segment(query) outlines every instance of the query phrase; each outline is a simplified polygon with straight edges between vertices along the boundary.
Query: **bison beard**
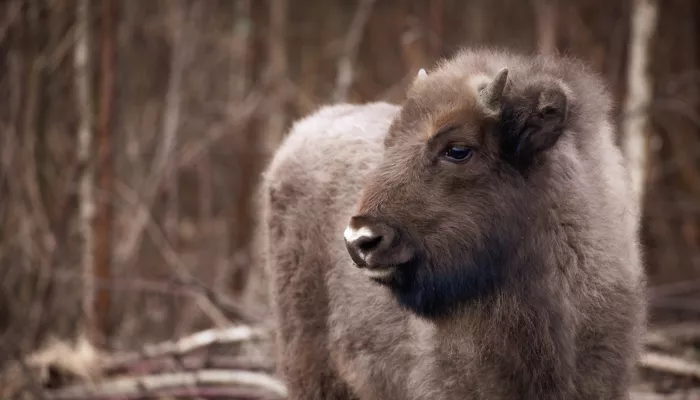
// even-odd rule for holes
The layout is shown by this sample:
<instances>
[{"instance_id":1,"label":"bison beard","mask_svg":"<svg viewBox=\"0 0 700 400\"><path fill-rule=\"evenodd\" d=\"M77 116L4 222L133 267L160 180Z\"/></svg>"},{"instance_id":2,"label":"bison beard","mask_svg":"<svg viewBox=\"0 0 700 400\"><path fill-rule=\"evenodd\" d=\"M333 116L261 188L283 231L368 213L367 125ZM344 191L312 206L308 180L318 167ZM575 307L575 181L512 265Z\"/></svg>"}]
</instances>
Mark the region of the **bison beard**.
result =
<instances>
[{"instance_id":1,"label":"bison beard","mask_svg":"<svg viewBox=\"0 0 700 400\"><path fill-rule=\"evenodd\" d=\"M510 232L500 231L496 234L488 235L477 248L455 252L455 255L443 255L439 258L433 259L422 253L407 263L398 267L393 277L387 281L377 280L380 284L387 285L395 296L399 304L420 316L428 318L440 318L449 315L456 309L468 303L482 300L490 296L502 286L506 280L512 281L519 276L519 268L516 259L516 251L521 241Z\"/></svg>"}]
</instances>

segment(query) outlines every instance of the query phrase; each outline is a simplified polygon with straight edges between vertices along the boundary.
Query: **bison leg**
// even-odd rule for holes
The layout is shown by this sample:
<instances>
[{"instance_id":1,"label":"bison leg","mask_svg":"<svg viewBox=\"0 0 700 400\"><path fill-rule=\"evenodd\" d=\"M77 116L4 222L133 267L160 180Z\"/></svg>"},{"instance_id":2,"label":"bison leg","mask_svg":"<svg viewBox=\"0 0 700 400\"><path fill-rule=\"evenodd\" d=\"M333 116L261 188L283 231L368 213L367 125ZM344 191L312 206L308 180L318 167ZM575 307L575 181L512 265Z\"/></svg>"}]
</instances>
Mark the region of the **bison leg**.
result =
<instances>
[{"instance_id":1,"label":"bison leg","mask_svg":"<svg viewBox=\"0 0 700 400\"><path fill-rule=\"evenodd\" d=\"M265 248L267 270L270 275L272 295L278 325L277 336L278 369L289 388L289 399L318 400L347 400L354 399L346 385L339 379L331 363L328 348L328 295L324 277L328 262L324 253L318 250L313 226L309 226L308 218L303 218L303 206L298 203L298 189L288 183L278 186L278 190L270 190L266 205L267 213L264 229L267 240Z\"/></svg>"}]
</instances>

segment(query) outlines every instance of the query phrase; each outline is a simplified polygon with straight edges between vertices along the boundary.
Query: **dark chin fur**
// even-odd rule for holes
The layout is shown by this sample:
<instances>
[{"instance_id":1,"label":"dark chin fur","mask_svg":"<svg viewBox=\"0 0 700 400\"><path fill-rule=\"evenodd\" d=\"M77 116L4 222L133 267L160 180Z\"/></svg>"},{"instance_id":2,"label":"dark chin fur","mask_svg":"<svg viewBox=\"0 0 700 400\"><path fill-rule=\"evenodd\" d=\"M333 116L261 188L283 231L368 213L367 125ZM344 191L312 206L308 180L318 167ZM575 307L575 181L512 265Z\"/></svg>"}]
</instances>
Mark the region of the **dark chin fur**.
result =
<instances>
[{"instance_id":1,"label":"dark chin fur","mask_svg":"<svg viewBox=\"0 0 700 400\"><path fill-rule=\"evenodd\" d=\"M513 253L517 244L510 241L492 239L480 250L451 259L440 260L440 265L435 265L436 261L426 260L424 256L418 258L399 269L391 281L382 283L390 288L400 305L424 318L439 318L447 316L459 307L475 301L487 298L502 286L508 269L514 261Z\"/></svg>"}]
</instances>

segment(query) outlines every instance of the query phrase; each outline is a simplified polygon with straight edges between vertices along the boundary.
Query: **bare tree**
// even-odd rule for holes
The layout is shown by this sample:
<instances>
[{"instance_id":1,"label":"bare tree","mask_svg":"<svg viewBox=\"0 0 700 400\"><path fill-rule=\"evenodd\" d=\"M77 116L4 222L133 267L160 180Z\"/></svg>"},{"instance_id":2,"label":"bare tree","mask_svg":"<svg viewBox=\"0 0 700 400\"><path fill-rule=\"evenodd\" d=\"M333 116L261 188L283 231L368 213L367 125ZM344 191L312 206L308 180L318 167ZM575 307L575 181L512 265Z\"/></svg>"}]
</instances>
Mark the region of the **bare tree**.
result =
<instances>
[{"instance_id":1,"label":"bare tree","mask_svg":"<svg viewBox=\"0 0 700 400\"><path fill-rule=\"evenodd\" d=\"M266 37L265 48L257 50L267 51L267 63L262 80L268 91L269 106L257 129L257 120L248 126L247 134L244 142L246 147L245 152L242 152L238 177L238 201L229 226L231 260L234 267L232 275L232 289L234 293L241 294L247 283L250 271L250 234L245 228L252 225L252 199L256 183L255 174L259 171L261 164L259 158L270 155L282 139L287 120L286 105L286 95L288 60L287 53L287 30L289 5L288 0L272 0L266 3L260 2L251 2L249 7L241 6L237 11L240 18L260 16L265 10L269 19L269 27ZM238 51L234 48L234 57L247 64L249 55ZM256 38L240 37L236 41L253 42L252 47L256 47ZM238 70L239 79L247 79L248 71ZM255 36L260 35L260 30L256 29ZM252 64L258 64L257 60L250 60ZM260 54L249 56L257 59Z\"/></svg>"},{"instance_id":2,"label":"bare tree","mask_svg":"<svg viewBox=\"0 0 700 400\"><path fill-rule=\"evenodd\" d=\"M432 58L439 58L442 54L442 48L444 40L444 0L435 0L430 3L429 10L429 21L431 33L431 38L430 42L431 54Z\"/></svg>"},{"instance_id":3,"label":"bare tree","mask_svg":"<svg viewBox=\"0 0 700 400\"><path fill-rule=\"evenodd\" d=\"M652 97L653 81L649 71L650 43L656 29L657 17L657 5L656 0L635 0L633 5L629 49L626 99L624 105L624 118L622 122L622 147L630 169L633 189L640 206L642 204L647 166L647 144L649 124L649 107Z\"/></svg>"},{"instance_id":4,"label":"bare tree","mask_svg":"<svg viewBox=\"0 0 700 400\"><path fill-rule=\"evenodd\" d=\"M167 197L167 206L164 221L166 235L172 246L176 249L178 248L177 231L179 223L178 208L178 172L172 161L174 152L178 145L178 135L180 122L182 101L182 89L185 69L192 54L194 45L190 39L190 43L184 43L187 33L191 34L194 30L188 29L185 33L182 27L186 11L184 2L173 2L172 11L175 15L174 21L171 21L173 55L169 83L166 95L166 104L161 145L158 148L157 164L154 164L154 170L161 174L169 167L173 170L165 174Z\"/></svg>"},{"instance_id":5,"label":"bare tree","mask_svg":"<svg viewBox=\"0 0 700 400\"><path fill-rule=\"evenodd\" d=\"M542 54L548 55L556 52L557 48L557 29L556 25L557 21L557 16L558 0L533 0L536 17L537 34L538 42L538 51Z\"/></svg>"},{"instance_id":6,"label":"bare tree","mask_svg":"<svg viewBox=\"0 0 700 400\"><path fill-rule=\"evenodd\" d=\"M100 192L95 223L95 247L94 251L95 273L95 278L101 280L108 280L111 274L110 270L111 260L112 208L110 202L113 182L112 147L112 109L114 74L114 57L115 37L114 20L115 8L112 0L102 0L101 5L100 87L98 155L97 184ZM97 342L105 340L108 331L111 300L108 288L103 287L98 290L93 309L95 321L94 327L99 330L93 333L93 339Z\"/></svg>"},{"instance_id":7,"label":"bare tree","mask_svg":"<svg viewBox=\"0 0 700 400\"><path fill-rule=\"evenodd\" d=\"M230 87L229 94L232 102L242 102L248 90L248 74L248 61L250 50L249 50L252 21L251 20L251 7L250 0L235 0L235 20L233 24L232 35L232 44L231 48L232 52L232 73L230 79Z\"/></svg>"},{"instance_id":8,"label":"bare tree","mask_svg":"<svg viewBox=\"0 0 700 400\"><path fill-rule=\"evenodd\" d=\"M342 54L338 61L335 90L333 94L333 100L336 102L342 102L346 100L348 93L353 81L353 66L357 57L358 48L365 30L365 26L370 16L375 0L362 0L356 12L344 41Z\"/></svg>"},{"instance_id":9,"label":"bare tree","mask_svg":"<svg viewBox=\"0 0 700 400\"><path fill-rule=\"evenodd\" d=\"M95 202L93 189L94 181L94 166L92 159L93 128L94 124L91 81L92 71L90 59L90 0L78 0L77 5L77 13L75 34L74 60L77 107L79 118L78 138L79 188L79 217L78 222L82 248L81 260L84 290L82 300L83 311L86 325L82 330L92 338L97 330L94 304L96 287L95 282L93 225L95 209Z\"/></svg>"},{"instance_id":10,"label":"bare tree","mask_svg":"<svg viewBox=\"0 0 700 400\"><path fill-rule=\"evenodd\" d=\"M123 242L119 246L116 253L119 265L127 263L135 256L142 236L149 220L152 206L164 182L169 182L169 189L174 189L175 185L172 180L177 176L174 153L177 145L177 135L180 124L182 97L182 87L185 70L191 60L194 48L193 29L193 21L198 19L202 8L200 3L193 3L189 8L185 8L184 2L172 3L169 9L172 17L170 29L171 37L172 55L165 100L161 140L143 186L142 204L136 211L135 215L127 229Z\"/></svg>"},{"instance_id":11,"label":"bare tree","mask_svg":"<svg viewBox=\"0 0 700 400\"><path fill-rule=\"evenodd\" d=\"M288 0L270 0L269 11L270 25L268 43L268 66L266 80L273 90L273 101L275 105L270 111L265 131L265 137L267 141L267 151L269 152L276 148L283 135L286 121L285 104L283 100L283 86L285 86L287 74L287 47L286 42L288 18Z\"/></svg>"},{"instance_id":12,"label":"bare tree","mask_svg":"<svg viewBox=\"0 0 700 400\"><path fill-rule=\"evenodd\" d=\"M238 177L239 199L236 204L228 225L230 238L229 245L230 259L233 269L231 278L233 291L240 294L247 282L250 260L248 250L249 239L248 234L243 227L252 224L251 211L251 199L255 182L252 176L252 172L257 170L259 149L263 141L259 140L256 130L249 123L240 139L249 150L237 154L239 161ZM253 74L253 69L251 63L254 50L251 27L253 23L253 9L250 0L237 0L235 10L235 19L233 25L231 54L232 58L232 64L229 93L229 101L233 107L240 107L244 100Z\"/></svg>"}]
</instances>

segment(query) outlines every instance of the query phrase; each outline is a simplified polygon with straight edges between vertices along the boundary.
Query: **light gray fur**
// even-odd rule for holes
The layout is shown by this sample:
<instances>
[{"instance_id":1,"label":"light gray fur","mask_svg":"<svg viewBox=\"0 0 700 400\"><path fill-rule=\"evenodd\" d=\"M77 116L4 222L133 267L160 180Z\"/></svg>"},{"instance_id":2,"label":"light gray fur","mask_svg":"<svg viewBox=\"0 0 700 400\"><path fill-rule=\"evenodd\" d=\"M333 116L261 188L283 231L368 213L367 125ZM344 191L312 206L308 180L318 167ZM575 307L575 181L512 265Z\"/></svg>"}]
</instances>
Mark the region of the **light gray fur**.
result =
<instances>
[{"instance_id":1,"label":"light gray fur","mask_svg":"<svg viewBox=\"0 0 700 400\"><path fill-rule=\"evenodd\" d=\"M278 324L277 355L280 372L290 387L290 399L489 399L508 399L507 385L500 386L493 372L482 368L476 338L488 338L495 351L504 326L479 319L478 313L465 309L443 323L422 319L397 305L389 289L370 282L350 260L343 241L343 233L354 212L368 175L381 162L384 136L401 107L379 102L360 105L343 104L324 107L295 123L264 173L261 191L262 241L273 307ZM608 398L620 400L618 389L597 389L611 384L619 366L620 380L626 380L638 348L644 316L637 300L630 300L638 309L618 314L615 290L623 286L638 296L644 283L639 244L639 208L632 202L613 199L631 199L627 174L619 151L613 143L612 129L605 114L586 128L595 133L595 140L563 137L553 158L564 157L571 171L560 171L564 177L572 174L586 184L577 189L568 182L561 181L562 193L574 189L583 198L605 192L605 197L572 209L561 206L563 229L574 229L582 217L591 230L570 232L577 253L571 263L583 262L555 283L564 291L571 324L596 335L621 323L620 332L600 340L629 355L609 354L612 361L598 368L594 357L574 379L578 399ZM517 299L503 297L502 310L518 310ZM595 343L583 338L580 351L594 351ZM585 155L595 154L595 161L578 155L581 146Z\"/></svg>"}]
</instances>

